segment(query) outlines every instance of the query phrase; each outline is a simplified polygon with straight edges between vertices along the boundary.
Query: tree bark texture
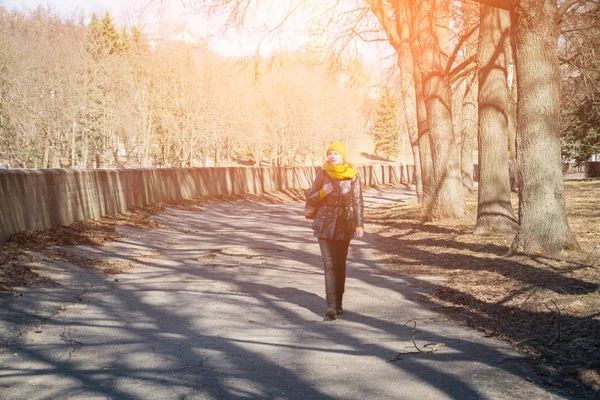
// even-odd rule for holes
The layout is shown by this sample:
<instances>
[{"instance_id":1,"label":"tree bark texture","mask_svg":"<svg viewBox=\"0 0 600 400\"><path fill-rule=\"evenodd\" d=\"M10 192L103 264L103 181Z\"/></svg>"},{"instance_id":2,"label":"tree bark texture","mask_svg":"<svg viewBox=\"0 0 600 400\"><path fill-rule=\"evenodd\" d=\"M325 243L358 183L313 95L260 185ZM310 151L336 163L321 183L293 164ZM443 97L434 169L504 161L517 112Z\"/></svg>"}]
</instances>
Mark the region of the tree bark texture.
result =
<instances>
[{"instance_id":1,"label":"tree bark texture","mask_svg":"<svg viewBox=\"0 0 600 400\"><path fill-rule=\"evenodd\" d=\"M515 35L511 33L510 40L505 42L505 53L507 57L509 65L513 65L509 72L509 84L510 88L509 93L509 102L510 108L508 128L508 144L511 158L516 161L516 110L517 88L517 79L515 67L514 53L515 49L514 39Z\"/></svg>"},{"instance_id":2,"label":"tree bark texture","mask_svg":"<svg viewBox=\"0 0 600 400\"><path fill-rule=\"evenodd\" d=\"M410 37L409 24L406 7L401 10L397 10L396 25L396 29L400 31L400 42L396 50L398 55L398 64L400 71L400 85L402 98L404 106L406 122L415 168L415 179L418 202L423 204L423 176L421 166L421 158L419 150L419 137L417 111L417 101L414 82L414 63L410 46Z\"/></svg>"},{"instance_id":3,"label":"tree bark texture","mask_svg":"<svg viewBox=\"0 0 600 400\"><path fill-rule=\"evenodd\" d=\"M511 247L512 253L543 254L552 254L564 249L576 247L576 242L569 226L566 214L566 207L560 147L559 106L560 75L557 51L558 23L556 2L552 0L526 0L518 4L513 13L513 24L515 31L517 86L517 150L519 185L519 224L516 236Z\"/></svg>"},{"instance_id":4,"label":"tree bark texture","mask_svg":"<svg viewBox=\"0 0 600 400\"><path fill-rule=\"evenodd\" d=\"M469 194L474 192L474 168L473 164L474 141L476 140L478 132L478 105L477 101L478 93L478 87L477 74L475 71L468 74L465 80L465 91L462 104L461 111L460 144L460 163L462 184L464 192ZM464 27L477 26L479 23L479 15L480 5L474 2L466 2L462 4L463 12ZM478 43L477 36L473 34L466 40L464 49L466 58L468 59L476 56Z\"/></svg>"},{"instance_id":5,"label":"tree bark texture","mask_svg":"<svg viewBox=\"0 0 600 400\"><path fill-rule=\"evenodd\" d=\"M510 30L510 17L507 11L484 5L481 9L478 60L479 68L478 72L479 88L478 101L479 105L479 129L478 133L479 151L479 177L477 219L474 234L505 233L514 233L516 228L516 219L511 206L508 161L508 130L510 115L510 104L508 84L508 65L504 42L509 40Z\"/></svg>"},{"instance_id":6,"label":"tree bark texture","mask_svg":"<svg viewBox=\"0 0 600 400\"><path fill-rule=\"evenodd\" d=\"M440 47L440 43L446 43L449 26L448 13L449 5L445 0L440 1L429 1L421 3L421 14L417 16L418 20L418 31L419 53L412 55L419 61L422 77L422 85L431 141L431 152L433 164L434 187L433 191L433 201L426 213L426 218L431 219L460 218L465 214L465 201L461 178L458 148L453 125L451 101L452 97L449 80L445 71L448 58L447 50Z\"/></svg>"},{"instance_id":7,"label":"tree bark texture","mask_svg":"<svg viewBox=\"0 0 600 400\"><path fill-rule=\"evenodd\" d=\"M422 178L423 192L423 196L421 204L424 211L430 209L433 202L434 194L434 189L433 164L431 152L429 125L423 94L422 85L422 78L420 70L417 64L414 64L414 72L413 70L415 93L415 99L417 119L417 124L419 156Z\"/></svg>"},{"instance_id":8,"label":"tree bark texture","mask_svg":"<svg viewBox=\"0 0 600 400\"><path fill-rule=\"evenodd\" d=\"M467 193L474 193L474 184L473 177L474 173L473 158L473 153L474 149L473 142L477 134L478 125L477 82L475 73L474 76L467 78L465 93L463 99L462 106L460 151L461 167L461 175L463 190Z\"/></svg>"},{"instance_id":9,"label":"tree bark texture","mask_svg":"<svg viewBox=\"0 0 600 400\"><path fill-rule=\"evenodd\" d=\"M518 185L518 166L516 152L516 111L517 89L517 79L515 66L514 47L514 34L511 34L511 39L507 55L510 52L513 67L511 73L510 84L511 88L509 93L510 109L508 131L508 136L509 156L512 160L514 167L514 177L515 181L514 185Z\"/></svg>"}]
</instances>

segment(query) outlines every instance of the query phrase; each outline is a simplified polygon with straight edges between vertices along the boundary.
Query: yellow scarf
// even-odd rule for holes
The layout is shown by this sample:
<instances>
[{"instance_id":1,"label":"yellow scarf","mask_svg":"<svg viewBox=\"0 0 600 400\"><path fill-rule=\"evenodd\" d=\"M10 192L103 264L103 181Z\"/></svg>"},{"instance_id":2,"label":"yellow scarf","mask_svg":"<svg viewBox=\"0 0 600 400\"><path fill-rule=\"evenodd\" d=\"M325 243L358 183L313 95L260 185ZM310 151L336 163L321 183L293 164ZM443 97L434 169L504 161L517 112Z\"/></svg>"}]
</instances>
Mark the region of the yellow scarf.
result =
<instances>
[{"instance_id":1,"label":"yellow scarf","mask_svg":"<svg viewBox=\"0 0 600 400\"><path fill-rule=\"evenodd\" d=\"M353 168L351 164L347 163L340 165L333 165L327 162L323 164L323 168L330 177L337 180L352 179L357 173Z\"/></svg>"}]
</instances>

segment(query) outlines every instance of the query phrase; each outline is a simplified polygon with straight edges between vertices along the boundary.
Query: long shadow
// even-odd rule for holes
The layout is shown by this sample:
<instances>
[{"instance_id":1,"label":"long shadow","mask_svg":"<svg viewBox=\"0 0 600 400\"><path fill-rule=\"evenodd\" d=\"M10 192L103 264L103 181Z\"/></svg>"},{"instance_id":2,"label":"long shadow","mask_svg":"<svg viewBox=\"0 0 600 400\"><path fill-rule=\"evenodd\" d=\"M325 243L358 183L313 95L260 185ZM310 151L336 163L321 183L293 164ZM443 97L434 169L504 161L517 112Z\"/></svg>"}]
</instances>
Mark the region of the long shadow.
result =
<instances>
[{"instance_id":1,"label":"long shadow","mask_svg":"<svg viewBox=\"0 0 600 400\"><path fill-rule=\"evenodd\" d=\"M158 352L166 364L180 349L197 349L194 343L201 336L208 340L203 343L203 350L213 350L221 352L238 361L252 359L253 369L218 372L218 368L209 368L206 356L196 350L186 356L186 360L200 370L192 374L197 380L192 384L186 379L178 379L172 376L173 368L128 368L124 366L117 366L108 371L101 369L87 369L77 363L60 360L46 356L41 352L24 349L29 357L50 366L46 369L31 371L12 371L4 376L11 377L26 376L30 379L41 375L67 377L78 381L80 386L64 393L77 393L83 390L126 398L139 398L133 393L117 389L123 386L122 380L127 379L188 389L208 388L203 391L221 398L246 398L247 394L236 394L223 383L233 377L244 379L260 384L260 398L273 398L293 388L301 391L301 395L293 398L334 398L318 390L292 372L244 348L243 344L250 342L210 335L204 335L190 327L194 325L190 320L182 316L175 316L163 308L149 306L141 298L144 292L117 290L105 286L101 291L106 290L119 297L119 301L104 307L104 312L112 317L112 321L121 321L124 313L131 312L142 313L145 321L152 320L156 326L149 329L126 327L127 332L136 338L129 343L154 343L158 334L178 336L182 339L167 339L162 341ZM268 285L238 281L230 274L220 271L176 266L172 273L182 273L206 280L226 282L238 285L254 298L260 299L270 312L284 319L288 312L281 302L289 302L289 295L305 295L304 291L296 289L278 288ZM331 327L325 331L315 326L313 332L327 341L335 341L354 346L348 354L363 355L385 354L390 351L374 344L366 345L360 340ZM435 372L438 380L438 387L470 398L477 398L481 394L464 385L454 377L420 366L420 374L425 377ZM379 327L382 322L376 319L365 317L356 319L363 323ZM302 349L308 351L341 352L308 346ZM388 329L396 332L407 329L399 324L393 328L387 323ZM71 327L83 328L86 323L79 323ZM96 343L97 351L104 347L102 343ZM94 324L97 330L107 325ZM263 342L268 346L280 346L269 342ZM116 344L106 340L105 345ZM274 295L278 300L273 300L269 295ZM307 308L315 310L309 304ZM153 348L155 356L157 348Z\"/></svg>"},{"instance_id":2,"label":"long shadow","mask_svg":"<svg viewBox=\"0 0 600 400\"><path fill-rule=\"evenodd\" d=\"M259 383L262 390L256 397L273 398L284 392L295 382L302 387L306 398L334 398L317 390L290 371L222 337L207 335L211 340L204 342L202 352L198 351L197 343L200 332L191 328L194 324L188 317L175 315L163 307L153 307L143 300L144 291L117 290L107 286L100 290L110 291L110 295L118 297L118 301L111 306L107 305L103 308L105 314L112 317L111 321L118 322L123 320L123 314L135 313L138 320L142 313L144 320L153 322L151 328L123 327L133 339L129 343L133 344L137 342L145 345L145 351L160 357L166 365L173 364L173 359L186 351L185 360L199 370L192 375L198 380L190 380L175 376L176 368L132 368L125 365L118 365L108 371L101 369L87 369L82 365L45 356L43 353L26 348L22 349L30 358L50 365L47 369L27 371L14 371L4 376L26 376L30 379L40 375L68 377L76 380L80 386L72 391L77 392L82 390L114 395L120 398L130 399L139 398L136 394L117 389L123 386L122 380L132 379L153 384L166 385L177 388L192 389L203 388L202 392L211 394L217 398L247 398L247 394L234 392L226 385L225 381L232 378L245 379ZM253 368L248 370L234 368L219 373L219 364L210 365L204 352L211 349L223 353L232 360L252 359ZM111 340L100 335L94 346L100 348L111 346ZM274 314L282 314L284 310L271 300L267 304ZM157 335L174 337L160 340L160 347L149 346L157 342ZM174 268L173 273L191 273L192 269ZM83 328L85 323L73 324L72 328ZM221 280L227 281L227 276L221 276ZM268 376L263 375L268 370Z\"/></svg>"},{"instance_id":3,"label":"long shadow","mask_svg":"<svg viewBox=\"0 0 600 400\"><path fill-rule=\"evenodd\" d=\"M94 392L114 395L120 398L136 398L135 395L119 389L119 380L129 378L179 387L187 385L177 379L163 377L171 372L168 368L128 368L124 366L115 367L108 373L99 369L86 369L75 363L54 359L41 353L24 349L30 357L49 366L48 368L29 372L14 370L7 377L24 376L31 378L42 375L67 377L76 379L81 387L73 390L73 393L83 389ZM193 341L199 337L199 331L190 329L192 322L182 317L175 317L161 308L151 307L142 300L143 291L117 291L113 288L101 288L120 298L111 306L104 306L104 312L113 317L105 322L124 320L122 315L130 312L143 313L144 319L153 321L156 325L152 329L126 328L136 339L129 342L154 343L158 334L170 334L182 336L182 340L170 339L161 341L161 357L168 361L180 348L194 348ZM190 275L198 279L234 283L242 287L244 292L261 299L270 310L281 318L286 318L287 311L279 305L282 300L290 301L289 296L306 294L298 289L279 288L268 285L239 282L230 274L217 270L208 270L180 265L173 268L170 275L174 273ZM262 392L267 397L273 396L294 385L299 378L291 376L289 371L283 370L278 366L261 359L256 360L257 355L242 348L238 341L211 335L202 335L209 339L210 347L239 359L254 358L259 371L269 371L270 376L280 376L281 385L273 387L272 382L265 382L265 386L274 392ZM212 376L206 377L207 370L200 367L207 361L199 352L195 357L189 357L202 370L204 382L214 395L238 398L219 383L235 373L231 372L221 376L214 370L210 369ZM308 382L298 382L307 398L331 398L313 390ZM237 377L259 382L265 378L244 372L237 372ZM104 324L89 324L97 329L105 328ZM80 323L72 327L83 328L86 323ZM92 346L104 347L101 341ZM269 295L274 295L278 300L271 299ZM321 351L310 347L306 350ZM101 379L97 375L109 375Z\"/></svg>"},{"instance_id":4,"label":"long shadow","mask_svg":"<svg viewBox=\"0 0 600 400\"><path fill-rule=\"evenodd\" d=\"M30 359L43 363L47 368L25 370L9 365L3 377L35 379L44 376L52 378L67 377L74 383L65 395L74 395L89 392L120 398L140 398L140 386L157 387L155 394L169 393L172 397L192 394L231 399L254 398L288 398L325 399L340 398L324 391L324 383L332 376L324 376L321 380L309 379L311 373L286 366L286 353L278 358L274 349L286 347L300 362L314 354L334 353L379 358L384 361L394 357L387 346L365 342L360 330L354 333L335 323L311 323L299 309L320 315L325 300L312 292L290 286L278 287L263 281L255 282L245 275L249 267L242 262L239 267L206 267L200 251L235 246L274 250L257 269L281 273L293 271L287 264L291 255L307 268L300 276L320 275L320 261L315 240L290 250L288 244L304 243L310 234L304 221L293 215L270 215L267 227L264 219L237 206L219 208L216 213L187 214L185 218L170 221L163 231L153 233L151 249L162 254L161 263L144 261L147 270L135 275L136 281L119 283L108 281L98 283L92 303L104 317L101 321L92 316L68 322L71 327L92 336L78 338L87 354L100 354L112 367L107 369L94 363L86 368L86 359L75 355L72 360L64 360L45 349L23 344L20 350ZM452 369L443 370L427 362L427 355L415 355L390 366L411 375L417 382L430 383L449 398L481 398L485 395ZM494 365L492 360L504 357L503 353L473 341L426 332L428 340L450 343L457 352L436 354L436 362L451 363L474 360L472 354L487 353L490 357L480 362L525 378L525 373L512 365ZM359 250L350 261L349 278L360 280L380 290L400 291L410 302L422 301L420 292L381 275L381 270ZM411 338L411 330L400 321L385 320L349 310L345 319L369 330L375 329L393 335L405 343ZM252 337L257 321L248 321L250 311L287 323L258 327L274 332L261 340ZM231 324L224 330L203 325L202 320L215 318ZM101 248L100 255L128 259L132 255L111 253L111 248ZM140 246L149 238L144 231L145 240L125 239L121 243ZM142 368L135 360L143 356L156 361ZM174 243L181 247L196 244L196 248L171 248L164 243ZM239 220L245 220L247 226L241 232ZM214 283L214 289L196 286ZM342 348L329 344L342 344Z\"/></svg>"},{"instance_id":5,"label":"long shadow","mask_svg":"<svg viewBox=\"0 0 600 400\"><path fill-rule=\"evenodd\" d=\"M178 267L173 272L188 274L206 281L218 281L232 283L239 287L242 293L247 293L251 298L261 300L263 307L268 309L270 313L289 320L289 310L281 305L291 301L318 314L314 299L320 300L321 312L323 299L311 293L297 289L278 288L265 284L236 279L234 274L225 273L219 270ZM308 329L316 336L328 341L351 346L352 350L339 350L323 349L319 347L305 346L301 348L306 351L333 352L341 352L354 355L389 357L389 350L376 344L366 344L359 338L349 335L333 326L326 327L326 331L317 325L308 326L303 325L303 329ZM436 387L454 397L467 398L479 398L481 394L454 376L440 372L419 364L418 373L415 377L430 379L433 373L436 377ZM351 312L349 320L399 335L408 336L408 329L401 324L396 324ZM225 350L227 354L237 354L239 359L256 356L246 352L241 345L252 341L245 340L220 338L214 345L215 349ZM299 378L291 379L287 373L283 373L285 379L281 386L276 388L272 394L280 390L303 386L305 392L301 398L314 398L314 390ZM270 363L259 365L260 369L265 368L272 374L278 376L282 375L281 367ZM285 347L298 349L298 345L285 345L269 342L257 342L267 346ZM457 361L466 358L461 355L449 355L445 357L445 361ZM414 369L398 364L397 366L414 375ZM465 351L474 344L466 341L463 348L458 350ZM429 335L438 340L447 340L448 338L433 335ZM170 332L169 327L163 326L160 331ZM260 381L261 377L251 376L253 381ZM189 332L185 331L184 334L197 335L196 331ZM301 295L301 300L294 301L294 296ZM321 393L319 398L328 398ZM275 296L278 300L272 300L271 295ZM214 340L214 335L206 337ZM229 300L236 303L239 299ZM131 300L126 303L131 305Z\"/></svg>"},{"instance_id":6,"label":"long shadow","mask_svg":"<svg viewBox=\"0 0 600 400\"><path fill-rule=\"evenodd\" d=\"M592 294L599 288L598 284L588 282L575 278L567 277L558 272L545 269L536 268L508 257L504 258L486 258L485 265L481 266L481 258L475 255L463 253L441 252L436 255L422 249L431 246L446 247L468 251L482 251L478 246L461 243L455 241L440 239L403 240L391 254L402 256L407 259L412 259L416 263L426 262L431 265L444 269L453 270L457 268L465 270L490 271L522 282L535 287L548 289L560 294L564 293L575 294ZM374 240L388 240L375 234Z\"/></svg>"},{"instance_id":7,"label":"long shadow","mask_svg":"<svg viewBox=\"0 0 600 400\"><path fill-rule=\"evenodd\" d=\"M575 373L582 367L597 371L600 371L600 361L597 356L598 346L600 342L600 321L594 316L582 318L565 315L550 310L533 312L500 303L487 303L476 299L473 295L419 278L401 276L406 282L417 289L409 291L401 290L402 294L415 303L430 304L432 309L454 317L458 321L489 334L491 330L497 332L496 336L521 345L521 349L527 350L519 361L524 362L530 361L544 365L550 360L554 365L564 363L570 376L559 382L557 377L553 374L548 377L546 368L535 368L545 376L527 375L527 370L512 369L515 366L501 365L516 374L533 379L540 385L557 394L579 399L597 399L597 390ZM351 268L348 274L374 286L399 290L396 282L380 278L388 274L367 263L365 268ZM491 365L497 366L512 358L497 353L489 360ZM523 323L523 329L510 331L521 333L514 337L503 328L512 323ZM467 352L473 346L473 342L465 341L463 347L454 343L451 345ZM430 302L422 295L426 293L440 299L445 305ZM554 328L548 331L542 322L548 318L553 318ZM443 342L443 337L433 335L429 332L427 341ZM558 346L566 344L570 344L566 352ZM518 318L506 318L515 314ZM535 358L532 354L539 354Z\"/></svg>"},{"instance_id":8,"label":"long shadow","mask_svg":"<svg viewBox=\"0 0 600 400\"><path fill-rule=\"evenodd\" d=\"M600 321L593 316L577 317L561 314L557 306L550 304L547 309L535 312L506 304L518 295L528 294L540 289L553 291L557 295L593 295L598 290L599 284L565 276L556 270L536 268L514 258L486 258L483 264L477 254L468 254L468 252L483 253L478 246L449 240L439 239L405 240L405 235L392 239L373 235L374 241L380 240L397 241L398 245L389 252L417 265L431 265L442 269L487 271L496 273L526 283L526 288L506 294L504 299L494 303L489 303L479 300L471 294L439 284L422 281L416 284L427 289L446 306L437 304L437 309L469 326L489 332L494 332L498 336L517 344L529 354L538 354L537 361L539 367L553 369L547 365L567 366L566 370L571 371L583 368L600 371L600 361L597 356L600 340ZM557 390L557 394L579 386L582 390L584 398L594 398L597 394L591 385L583 380L581 376L566 376L561 384L566 386ZM444 252L433 254L425 250L431 245L464 250L462 254ZM544 257L535 261L550 265ZM553 328L548 330L547 319L551 319ZM498 252L500 246L494 246L491 253ZM582 268L574 265L571 270Z\"/></svg>"}]
</instances>

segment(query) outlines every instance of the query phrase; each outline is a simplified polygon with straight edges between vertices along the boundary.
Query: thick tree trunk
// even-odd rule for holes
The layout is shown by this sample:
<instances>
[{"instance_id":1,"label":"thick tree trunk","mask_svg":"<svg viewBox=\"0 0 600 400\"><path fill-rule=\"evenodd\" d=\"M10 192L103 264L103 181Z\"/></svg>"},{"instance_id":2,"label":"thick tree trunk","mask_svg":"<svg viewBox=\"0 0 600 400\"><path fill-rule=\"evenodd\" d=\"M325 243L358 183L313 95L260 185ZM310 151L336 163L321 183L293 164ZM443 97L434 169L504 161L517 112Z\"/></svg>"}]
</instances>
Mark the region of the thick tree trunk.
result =
<instances>
[{"instance_id":1,"label":"thick tree trunk","mask_svg":"<svg viewBox=\"0 0 600 400\"><path fill-rule=\"evenodd\" d=\"M419 151L419 158L423 190L423 195L421 204L423 210L430 210L434 197L434 187L433 164L431 152L429 125L425 104L423 96L421 72L416 63L414 66L414 75L415 99L417 119L417 130L418 136L417 143Z\"/></svg>"},{"instance_id":2,"label":"thick tree trunk","mask_svg":"<svg viewBox=\"0 0 600 400\"><path fill-rule=\"evenodd\" d=\"M414 76L414 63L410 46L410 37L409 24L406 7L402 12L398 12L399 23L396 28L401 30L400 35L400 44L396 50L398 55L398 64L400 71L400 81L401 93L405 112L406 124L412 151L415 168L415 182L418 201L421 205L423 202L423 176L421 166L421 159L419 147L419 137L417 111L417 100L415 91Z\"/></svg>"},{"instance_id":3,"label":"thick tree trunk","mask_svg":"<svg viewBox=\"0 0 600 400\"><path fill-rule=\"evenodd\" d=\"M460 136L460 162L462 184L464 192L469 194L474 192L474 164L473 159L474 145L478 132L478 102L477 104L478 91L477 72L475 71L467 76L465 80L466 84L462 105L462 110ZM479 19L480 7L478 3L472 2L466 2L462 4L464 25L467 27L479 25ZM477 53L478 39L476 35L471 35L465 42L465 55L467 59L475 57Z\"/></svg>"},{"instance_id":4,"label":"thick tree trunk","mask_svg":"<svg viewBox=\"0 0 600 400\"><path fill-rule=\"evenodd\" d=\"M472 78L467 79L465 92L462 105L461 132L461 146L460 150L461 168L461 175L463 190L469 194L474 192L473 174L474 176L473 155L474 149L473 142L477 134L478 126L477 81L476 76L474 73Z\"/></svg>"},{"instance_id":5,"label":"thick tree trunk","mask_svg":"<svg viewBox=\"0 0 600 400\"><path fill-rule=\"evenodd\" d=\"M461 182L459 156L457 143L454 131L451 108L451 93L449 81L445 71L447 56L439 45L446 42L446 35L449 28L446 24L448 5L444 0L433 4L426 2L421 3L423 14L419 16L418 38L420 49L418 60L421 67L423 93L429 127L431 142L431 153L433 162L434 186L433 201L427 213L426 218L437 219L464 217L465 207L465 200ZM432 15L443 16L434 20Z\"/></svg>"},{"instance_id":6,"label":"thick tree trunk","mask_svg":"<svg viewBox=\"0 0 600 400\"><path fill-rule=\"evenodd\" d=\"M560 79L557 51L558 24L556 2L552 0L527 0L520 3L513 13L513 26L515 27L516 63L518 93L517 108L517 153L519 168L519 224L516 236L511 247L512 253L549 254L577 246L567 221L560 146L559 113L559 101Z\"/></svg>"},{"instance_id":7,"label":"thick tree trunk","mask_svg":"<svg viewBox=\"0 0 600 400\"><path fill-rule=\"evenodd\" d=\"M508 65L504 42L509 40L510 30L510 17L507 11L483 5L481 9L478 59L479 69L479 136L479 163L480 171L479 178L477 220L474 234L505 233L514 233L517 222L511 207L508 162L508 125L511 111L508 87Z\"/></svg>"},{"instance_id":8,"label":"thick tree trunk","mask_svg":"<svg viewBox=\"0 0 600 400\"><path fill-rule=\"evenodd\" d=\"M513 185L518 187L518 169L519 169L517 161L516 144L516 110L517 88L517 80L516 71L514 65L514 44L513 40L515 35L511 35L511 41L509 49L513 65L511 79L511 89L509 95L510 112L508 122L508 138L509 156L514 167L513 176L514 181ZM508 50L506 53L509 54Z\"/></svg>"},{"instance_id":9,"label":"thick tree trunk","mask_svg":"<svg viewBox=\"0 0 600 400\"><path fill-rule=\"evenodd\" d=\"M516 110L517 88L517 79L514 61L514 34L510 34L510 40L505 42L505 49L504 51L508 59L508 64L514 66L509 72L510 91L509 89L509 101L510 111L508 115L508 144L510 156L513 160L516 160Z\"/></svg>"}]
</instances>

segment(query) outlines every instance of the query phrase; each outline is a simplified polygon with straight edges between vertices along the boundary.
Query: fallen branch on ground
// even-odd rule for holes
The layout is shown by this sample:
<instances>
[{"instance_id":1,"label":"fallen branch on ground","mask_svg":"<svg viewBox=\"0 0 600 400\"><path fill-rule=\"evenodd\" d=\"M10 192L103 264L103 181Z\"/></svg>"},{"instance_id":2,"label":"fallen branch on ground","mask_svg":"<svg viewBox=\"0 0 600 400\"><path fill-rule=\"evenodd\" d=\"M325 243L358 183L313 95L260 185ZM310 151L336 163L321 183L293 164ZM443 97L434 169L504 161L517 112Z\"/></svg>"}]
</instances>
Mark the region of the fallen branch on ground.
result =
<instances>
[{"instance_id":1,"label":"fallen branch on ground","mask_svg":"<svg viewBox=\"0 0 600 400\"><path fill-rule=\"evenodd\" d=\"M557 315L555 318L556 325L556 333L555 337L548 345L548 347L552 347L555 343L561 340L561 322L562 314L558 306L554 300L550 300L556 309ZM543 303L544 305L550 312L555 312L548 305L547 303Z\"/></svg>"},{"instance_id":2,"label":"fallen branch on ground","mask_svg":"<svg viewBox=\"0 0 600 400\"><path fill-rule=\"evenodd\" d=\"M394 359L387 361L390 362L394 362L400 360L403 354L418 354L422 353L426 354L433 353L437 351L439 347L445 346L445 343L435 343L433 342L427 343L421 348L418 346L415 340L415 335L417 323L413 320L408 320L404 325L406 326L409 322L413 322L413 326L411 332L411 338L414 348L418 351L412 352L398 353ZM434 346L429 349L430 346Z\"/></svg>"},{"instance_id":3,"label":"fallen branch on ground","mask_svg":"<svg viewBox=\"0 0 600 400\"><path fill-rule=\"evenodd\" d=\"M584 261L582 265L587 266L594 268L599 268L595 266L596 260L597 262L599 258L600 260L600 255L596 255L596 250L600 249L600 245L596 245L591 251L590 253Z\"/></svg>"}]
</instances>

